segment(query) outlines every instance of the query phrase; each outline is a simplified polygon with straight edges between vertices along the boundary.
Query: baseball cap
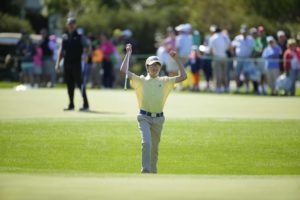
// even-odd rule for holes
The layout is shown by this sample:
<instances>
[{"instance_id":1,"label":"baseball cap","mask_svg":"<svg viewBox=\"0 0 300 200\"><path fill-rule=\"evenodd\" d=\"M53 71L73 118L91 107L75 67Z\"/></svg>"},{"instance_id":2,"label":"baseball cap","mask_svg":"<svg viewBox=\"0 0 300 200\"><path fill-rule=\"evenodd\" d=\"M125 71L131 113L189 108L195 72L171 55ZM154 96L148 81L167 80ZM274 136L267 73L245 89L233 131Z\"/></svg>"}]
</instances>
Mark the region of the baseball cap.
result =
<instances>
[{"instance_id":1,"label":"baseball cap","mask_svg":"<svg viewBox=\"0 0 300 200\"><path fill-rule=\"evenodd\" d=\"M113 36L118 37L122 35L122 31L121 30L117 28L118 29L114 29L113 34Z\"/></svg>"},{"instance_id":2,"label":"baseball cap","mask_svg":"<svg viewBox=\"0 0 300 200\"><path fill-rule=\"evenodd\" d=\"M147 65L145 66L150 65L151 65L155 63L160 63L158 64L162 65L161 62L157 56L151 56L147 58L145 64Z\"/></svg>"},{"instance_id":3,"label":"baseball cap","mask_svg":"<svg viewBox=\"0 0 300 200\"><path fill-rule=\"evenodd\" d=\"M191 31L192 29L192 25L188 23L184 24L181 24L175 27L175 30L179 32L183 32L187 33Z\"/></svg>"},{"instance_id":4,"label":"baseball cap","mask_svg":"<svg viewBox=\"0 0 300 200\"><path fill-rule=\"evenodd\" d=\"M76 23L76 19L73 17L69 17L67 20L67 24L69 24Z\"/></svg>"},{"instance_id":5,"label":"baseball cap","mask_svg":"<svg viewBox=\"0 0 300 200\"><path fill-rule=\"evenodd\" d=\"M240 29L240 33L241 33L244 34L242 33L247 33L248 30L246 25L241 25Z\"/></svg>"},{"instance_id":6,"label":"baseball cap","mask_svg":"<svg viewBox=\"0 0 300 200\"><path fill-rule=\"evenodd\" d=\"M278 38L282 36L285 36L285 32L281 30L280 29L277 33L277 36Z\"/></svg>"},{"instance_id":7,"label":"baseball cap","mask_svg":"<svg viewBox=\"0 0 300 200\"><path fill-rule=\"evenodd\" d=\"M204 45L200 45L199 47L199 51L205 53L209 53L209 47Z\"/></svg>"},{"instance_id":8,"label":"baseball cap","mask_svg":"<svg viewBox=\"0 0 300 200\"><path fill-rule=\"evenodd\" d=\"M181 31L184 29L184 25L182 24L181 24L177 26L176 25L175 30L180 32Z\"/></svg>"},{"instance_id":9,"label":"baseball cap","mask_svg":"<svg viewBox=\"0 0 300 200\"><path fill-rule=\"evenodd\" d=\"M287 44L289 45L296 44L297 43L295 39L294 38L290 38L289 40L288 38Z\"/></svg>"},{"instance_id":10,"label":"baseball cap","mask_svg":"<svg viewBox=\"0 0 300 200\"><path fill-rule=\"evenodd\" d=\"M272 41L276 41L275 40L273 36L268 36L266 39L268 43Z\"/></svg>"},{"instance_id":11,"label":"baseball cap","mask_svg":"<svg viewBox=\"0 0 300 200\"><path fill-rule=\"evenodd\" d=\"M217 28L218 28L217 25L211 25L209 29L211 33L212 32L216 32Z\"/></svg>"},{"instance_id":12,"label":"baseball cap","mask_svg":"<svg viewBox=\"0 0 300 200\"><path fill-rule=\"evenodd\" d=\"M257 29L255 27L251 27L253 28L250 28L249 32L252 34L257 33Z\"/></svg>"}]
</instances>

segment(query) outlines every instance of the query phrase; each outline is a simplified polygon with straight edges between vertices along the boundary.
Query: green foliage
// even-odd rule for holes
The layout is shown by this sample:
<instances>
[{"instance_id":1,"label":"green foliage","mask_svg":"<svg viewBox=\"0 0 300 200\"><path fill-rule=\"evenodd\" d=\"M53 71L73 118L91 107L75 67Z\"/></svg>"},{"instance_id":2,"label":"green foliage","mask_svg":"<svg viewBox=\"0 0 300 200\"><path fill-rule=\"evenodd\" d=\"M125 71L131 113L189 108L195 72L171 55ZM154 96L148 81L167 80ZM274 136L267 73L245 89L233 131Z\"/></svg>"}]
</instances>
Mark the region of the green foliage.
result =
<instances>
[{"instance_id":1,"label":"green foliage","mask_svg":"<svg viewBox=\"0 0 300 200\"><path fill-rule=\"evenodd\" d=\"M268 34L275 34L277 30L281 29L287 32L287 34L294 37L300 31L300 14L299 10L300 6L300 1L296 0L278 0L275 2L272 0L242 0L238 1L234 0L167 0L84 0L44 0L43 16L57 14L64 16L61 20L62 27L64 27L67 15L71 13L76 15L79 25L84 27L87 32L91 32L98 34L103 31L107 32L110 34L117 28L123 29L128 28L132 30L134 38L138 41L137 53L151 53L155 52L154 42L157 32L164 36L167 26L176 26L182 23L190 22L194 28L205 34L209 32L209 25L216 24L222 28L227 29L232 37L238 33L241 24L247 24L249 27L263 25ZM16 30L18 26L28 30L31 29L29 23L25 22L20 25L17 18L13 19L8 16L1 16L0 29L7 31ZM16 6L16 4L11 3L10 7ZM7 10L13 15L12 9ZM7 0L5 6L9 5Z\"/></svg>"},{"instance_id":2,"label":"green foliage","mask_svg":"<svg viewBox=\"0 0 300 200\"><path fill-rule=\"evenodd\" d=\"M23 30L24 31L31 32L33 31L29 21L27 20L23 20L17 17L9 15L10 14L1 13L0 11L0 30L2 30L6 32L19 32Z\"/></svg>"},{"instance_id":3,"label":"green foliage","mask_svg":"<svg viewBox=\"0 0 300 200\"><path fill-rule=\"evenodd\" d=\"M252 11L256 13L261 16L265 17L273 21L284 22L290 22L295 23L295 22L300 20L300 14L299 10L300 6L300 1L296 0L276 0L276 2L275 2L271 0L263 0L265 1L257 0L247 0L249 1L244 1L245 5Z\"/></svg>"},{"instance_id":4,"label":"green foliage","mask_svg":"<svg viewBox=\"0 0 300 200\"><path fill-rule=\"evenodd\" d=\"M233 4L232 0L225 1L215 0L213 1L199 1L193 2L193 5L191 4L188 6L193 6L193 10L191 12L190 19L194 27L196 27L200 30L204 32L209 32L209 26L212 24L216 24L223 28L227 29L231 32L238 32L240 24L245 23L245 16L241 14L245 11L239 4Z\"/></svg>"},{"instance_id":5,"label":"green foliage","mask_svg":"<svg viewBox=\"0 0 300 200\"><path fill-rule=\"evenodd\" d=\"M269 1L260 1L256 0L246 1L225 0L201 1L186 0L185 1L165 0L160 1L112 1L110 4L102 0L100 4L93 1L86 2L86 7L80 10L78 17L80 22L90 31L97 32L101 30L111 33L114 28L129 28L134 32L134 37L138 42L138 51L144 53L151 53L155 51L154 42L154 35L158 32L164 34L167 26L176 26L182 23L190 22L194 28L202 32L207 33L211 24L218 24L223 28L228 30L232 37L239 32L240 24L247 24L249 27L263 25L266 29L268 34L275 34L278 29L284 30L291 35L295 35L298 30L297 23L296 23L299 18L298 7L299 1L291 0L287 1L281 0L276 4Z\"/></svg>"},{"instance_id":6,"label":"green foliage","mask_svg":"<svg viewBox=\"0 0 300 200\"><path fill-rule=\"evenodd\" d=\"M268 34L275 34L278 29L284 30L288 33L299 31L297 27L297 23L299 20L299 1L289 0L288 1L282 0L276 2L269 0L264 1L256 0L243 0L239 1L233 0L228 0L224 1L220 0L214 0L212 1L189 1L189 7L193 7L190 14L190 20L194 26L204 32L209 32L208 29L211 24L216 24L223 28L228 29L232 36L239 33L240 25L245 24L251 27L256 27L260 25L264 26Z\"/></svg>"},{"instance_id":7,"label":"green foliage","mask_svg":"<svg viewBox=\"0 0 300 200\"><path fill-rule=\"evenodd\" d=\"M83 4L84 6L84 0L45 0L44 2L46 6L49 15L50 14L57 13L57 12L62 14L65 15L71 10L78 10L80 9Z\"/></svg>"},{"instance_id":8,"label":"green foliage","mask_svg":"<svg viewBox=\"0 0 300 200\"><path fill-rule=\"evenodd\" d=\"M85 11L78 15L78 24L84 27L88 32L92 32L98 34L103 31L111 34L115 28L123 29L132 29L134 39L137 41L137 48L135 53L151 53L155 52L154 39L154 34L158 31L165 32L166 27L172 25L174 26L187 21L187 18L180 17L186 11L177 11L178 8L173 5L169 5L163 8L165 9L150 8L146 10L141 11L137 10L134 11L127 9L122 8L118 9L111 9L106 6L99 8L100 10L96 9L92 9Z\"/></svg>"}]
</instances>

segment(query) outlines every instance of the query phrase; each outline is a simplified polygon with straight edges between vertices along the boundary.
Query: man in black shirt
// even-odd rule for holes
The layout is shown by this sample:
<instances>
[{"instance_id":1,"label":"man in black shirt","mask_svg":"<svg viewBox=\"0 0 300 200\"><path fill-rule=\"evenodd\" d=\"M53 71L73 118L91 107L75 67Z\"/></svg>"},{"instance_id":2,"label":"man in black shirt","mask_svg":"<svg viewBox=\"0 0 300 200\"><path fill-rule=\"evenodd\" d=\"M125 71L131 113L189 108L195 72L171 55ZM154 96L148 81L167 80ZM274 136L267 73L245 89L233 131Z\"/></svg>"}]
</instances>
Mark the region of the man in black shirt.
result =
<instances>
[{"instance_id":1,"label":"man in black shirt","mask_svg":"<svg viewBox=\"0 0 300 200\"><path fill-rule=\"evenodd\" d=\"M85 88L85 86L83 83L83 77L81 65L81 59L83 51L87 49L87 45L84 38L77 32L76 27L76 22L75 18L67 18L67 33L64 34L62 40L62 45L59 51L56 65L56 69L59 70L59 65L62 58L64 58L64 77L67 84L67 88L69 97L69 103L68 107L63 110L67 111L74 110L74 94L75 86L77 85L81 92L83 99L83 107L79 111L89 111L89 106Z\"/></svg>"}]
</instances>

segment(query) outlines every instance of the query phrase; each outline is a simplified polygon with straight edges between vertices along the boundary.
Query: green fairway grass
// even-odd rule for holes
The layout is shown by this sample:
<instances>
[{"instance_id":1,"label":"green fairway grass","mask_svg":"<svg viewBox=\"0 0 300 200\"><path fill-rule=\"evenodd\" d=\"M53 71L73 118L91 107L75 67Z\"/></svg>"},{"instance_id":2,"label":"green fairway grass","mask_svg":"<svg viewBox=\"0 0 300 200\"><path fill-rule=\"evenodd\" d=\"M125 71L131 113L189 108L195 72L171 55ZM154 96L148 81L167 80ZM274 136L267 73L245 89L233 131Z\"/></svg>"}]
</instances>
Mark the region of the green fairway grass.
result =
<instances>
[{"instance_id":1,"label":"green fairway grass","mask_svg":"<svg viewBox=\"0 0 300 200\"><path fill-rule=\"evenodd\" d=\"M49 199L247 199L297 199L300 195L300 99L296 97L274 97L181 93L173 92L168 99L165 110L166 119L161 140L158 170L160 175L140 175L141 140L136 121L136 115L138 111L136 98L133 91L111 90L89 90L88 94L91 106L91 112L77 112L82 102L77 90L75 100L77 109L72 112L62 112L63 107L67 105L67 94L65 89L36 89L19 92L9 89L0 89L0 199Z\"/></svg>"},{"instance_id":2,"label":"green fairway grass","mask_svg":"<svg viewBox=\"0 0 300 200\"><path fill-rule=\"evenodd\" d=\"M160 173L177 174L237 174L246 175L300 174L300 125L298 121L290 120L265 120L261 121L235 120L226 121L214 120L168 120L165 125L160 148L159 169ZM104 173L134 173L139 171L140 163L140 138L136 123L132 121L112 120L65 120L24 120L0 122L1 129L0 134L1 147L0 170L6 172L49 172L70 171Z\"/></svg>"}]
</instances>

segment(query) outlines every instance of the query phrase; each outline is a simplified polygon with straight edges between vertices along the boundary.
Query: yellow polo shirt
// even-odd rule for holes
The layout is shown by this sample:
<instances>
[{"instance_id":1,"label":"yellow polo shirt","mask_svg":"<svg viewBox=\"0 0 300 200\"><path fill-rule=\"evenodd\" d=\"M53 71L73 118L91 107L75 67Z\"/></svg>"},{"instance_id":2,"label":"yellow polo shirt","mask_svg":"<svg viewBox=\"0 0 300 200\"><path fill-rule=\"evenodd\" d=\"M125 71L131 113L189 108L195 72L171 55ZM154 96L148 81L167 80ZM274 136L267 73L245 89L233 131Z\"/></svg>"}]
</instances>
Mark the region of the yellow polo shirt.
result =
<instances>
[{"instance_id":1,"label":"yellow polo shirt","mask_svg":"<svg viewBox=\"0 0 300 200\"><path fill-rule=\"evenodd\" d=\"M133 74L131 81L131 85L133 89L135 89L138 101L139 107L139 108L144 110L148 112L157 113L163 112L164 105L168 96L170 92L174 87L176 77L166 77L168 76L163 77L151 78L149 75L145 77L146 76L136 76L138 75Z\"/></svg>"}]
</instances>

